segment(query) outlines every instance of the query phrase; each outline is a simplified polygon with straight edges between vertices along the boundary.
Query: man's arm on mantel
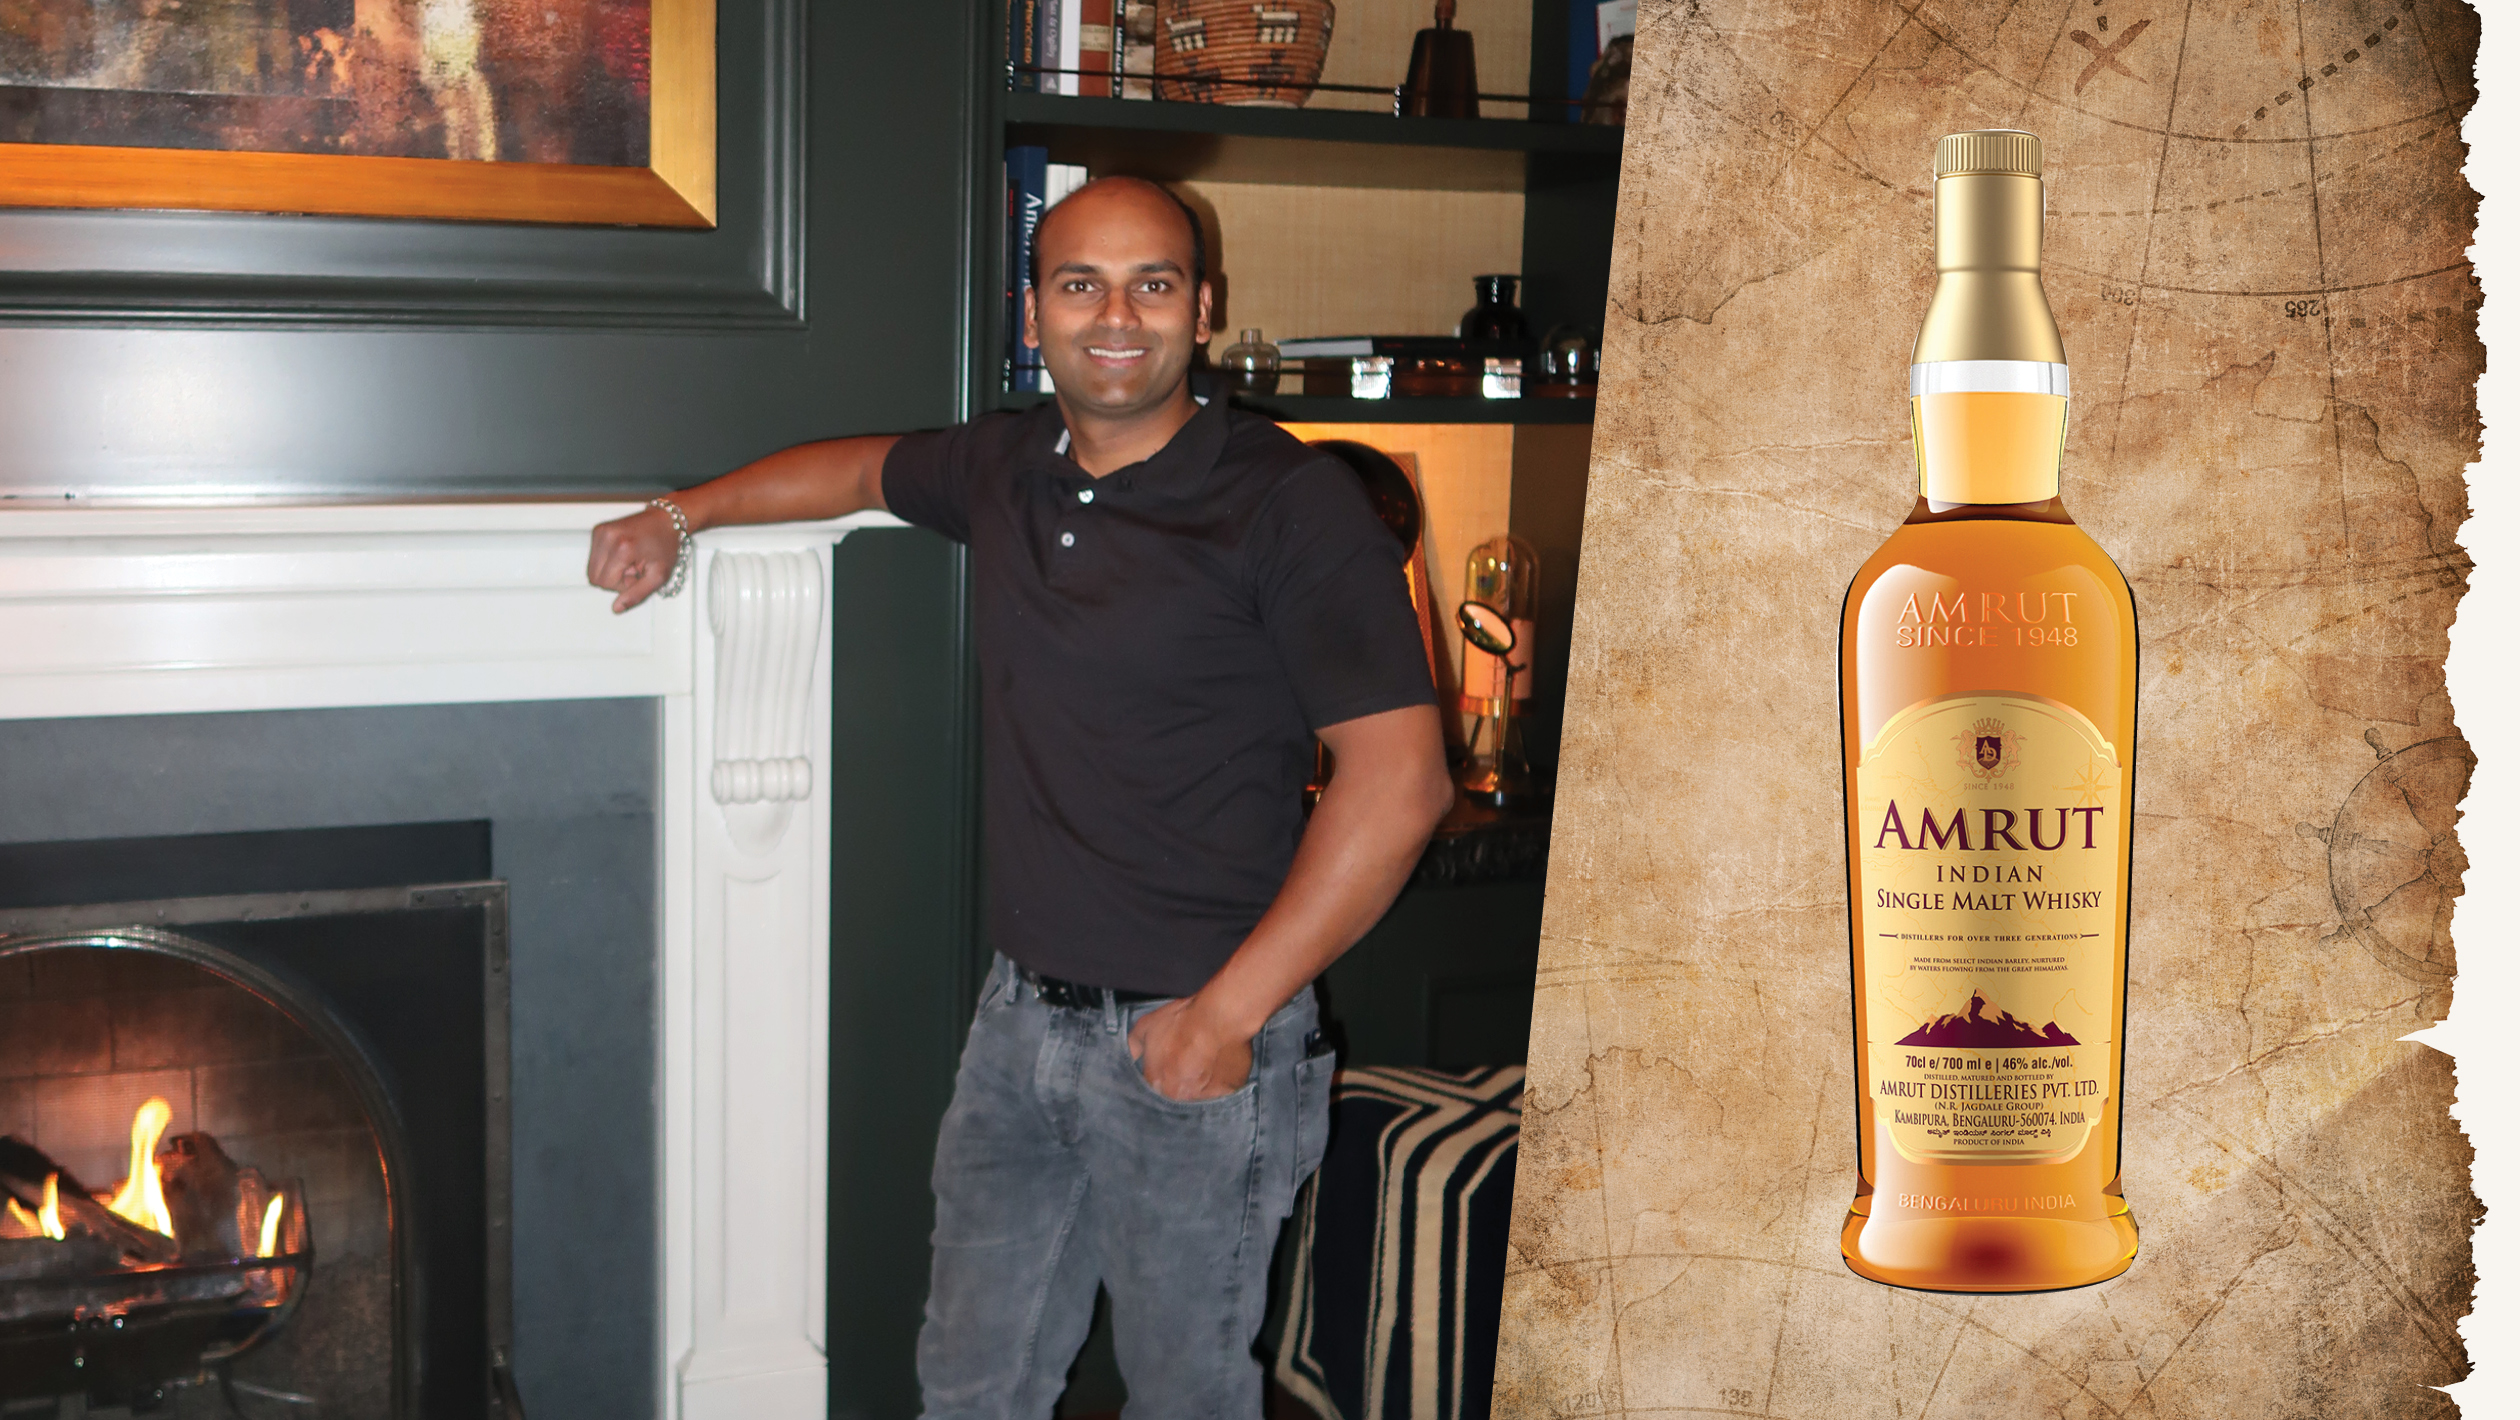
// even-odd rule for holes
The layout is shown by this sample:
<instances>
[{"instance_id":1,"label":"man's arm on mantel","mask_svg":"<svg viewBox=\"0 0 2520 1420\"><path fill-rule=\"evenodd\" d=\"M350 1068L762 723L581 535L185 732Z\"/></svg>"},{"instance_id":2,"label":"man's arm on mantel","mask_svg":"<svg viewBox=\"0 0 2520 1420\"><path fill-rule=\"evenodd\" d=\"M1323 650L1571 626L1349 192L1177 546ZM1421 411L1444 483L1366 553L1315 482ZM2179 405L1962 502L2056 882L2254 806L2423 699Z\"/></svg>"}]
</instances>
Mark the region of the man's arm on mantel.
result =
<instances>
[{"instance_id":1,"label":"man's arm on mantel","mask_svg":"<svg viewBox=\"0 0 2520 1420\"><path fill-rule=\"evenodd\" d=\"M898 435L876 435L816 441L784 449L696 487L671 495L694 531L730 525L819 520L885 507L881 469ZM588 572L591 585L618 593L612 609L621 613L645 599L668 579L676 562L680 540L671 518L662 509L651 508L601 525L593 533Z\"/></svg>"},{"instance_id":2,"label":"man's arm on mantel","mask_svg":"<svg viewBox=\"0 0 2520 1420\"><path fill-rule=\"evenodd\" d=\"M1360 717L1319 731L1335 757L1335 770L1311 816L1285 882L1264 917L1227 962L1197 993L1148 1012L1133 1030L1130 1046L1150 1084L1165 1096L1185 1100L1217 1097L1240 1088L1250 1073L1250 1042L1270 1017L1378 922L1407 880L1454 797L1436 708L1421 705Z\"/></svg>"}]
</instances>

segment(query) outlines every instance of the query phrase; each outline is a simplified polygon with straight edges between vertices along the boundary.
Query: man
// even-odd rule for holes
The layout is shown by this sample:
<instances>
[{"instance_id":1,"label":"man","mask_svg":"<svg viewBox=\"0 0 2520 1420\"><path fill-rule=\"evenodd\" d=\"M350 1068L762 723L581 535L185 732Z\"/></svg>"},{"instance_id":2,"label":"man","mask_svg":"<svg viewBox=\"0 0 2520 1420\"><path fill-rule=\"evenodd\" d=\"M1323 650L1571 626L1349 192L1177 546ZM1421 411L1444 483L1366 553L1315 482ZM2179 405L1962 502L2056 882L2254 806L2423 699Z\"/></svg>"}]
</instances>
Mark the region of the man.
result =
<instances>
[{"instance_id":1,"label":"man","mask_svg":"<svg viewBox=\"0 0 2520 1420\"><path fill-rule=\"evenodd\" d=\"M828 440L783 451L675 498L693 529L883 509L969 544L983 721L983 829L990 940L1000 953L979 1004L937 1150L935 1256L918 1362L929 1417L1046 1417L1087 1330L1097 1283L1108 1289L1133 1416L1258 1416L1257 1339L1273 1239L1326 1140L1330 1057L1320 1048L1310 982L1387 909L1453 794L1398 545L1374 518L1352 473L1260 419L1192 398L1186 371L1210 333L1203 239L1187 207L1153 183L1105 178L1068 197L1040 223L1024 332L1056 382L1056 403L935 433ZM626 610L666 582L679 542L670 514L655 509L597 528L588 575ZM1299 805L1316 733L1335 754L1335 773L1308 822Z\"/></svg>"}]
</instances>

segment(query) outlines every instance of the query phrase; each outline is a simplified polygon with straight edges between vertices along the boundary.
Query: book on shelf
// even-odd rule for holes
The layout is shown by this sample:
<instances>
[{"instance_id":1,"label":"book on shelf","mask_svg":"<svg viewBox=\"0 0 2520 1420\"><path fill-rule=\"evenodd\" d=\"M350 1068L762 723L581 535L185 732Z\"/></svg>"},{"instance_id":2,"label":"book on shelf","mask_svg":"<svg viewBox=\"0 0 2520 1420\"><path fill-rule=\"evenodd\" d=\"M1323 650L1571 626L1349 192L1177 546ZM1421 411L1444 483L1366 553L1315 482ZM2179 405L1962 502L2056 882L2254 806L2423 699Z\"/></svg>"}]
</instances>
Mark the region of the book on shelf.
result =
<instances>
[{"instance_id":1,"label":"book on shelf","mask_svg":"<svg viewBox=\"0 0 2520 1420\"><path fill-rule=\"evenodd\" d=\"M1114 97L1116 78L1114 0L1081 0L1079 6L1077 75L1073 92L1086 97Z\"/></svg>"},{"instance_id":2,"label":"book on shelf","mask_svg":"<svg viewBox=\"0 0 2520 1420\"><path fill-rule=\"evenodd\" d=\"M1582 112L1577 106L1589 88L1591 72L1600 55L1599 18L1591 7L1578 4L1567 8L1567 63L1565 96L1569 100L1568 121L1581 122Z\"/></svg>"},{"instance_id":3,"label":"book on shelf","mask_svg":"<svg viewBox=\"0 0 2520 1420\"><path fill-rule=\"evenodd\" d=\"M1037 30L1041 0L1007 0L1005 53L1009 71L1009 88L1018 92L1035 92L1040 90L1040 76L1029 70L1035 64L1038 47Z\"/></svg>"},{"instance_id":4,"label":"book on shelf","mask_svg":"<svg viewBox=\"0 0 2520 1420\"><path fill-rule=\"evenodd\" d=\"M1051 94L1065 93L1068 76L1056 72L1061 66L1061 50L1065 12L1074 9L1076 0L1037 0L1040 14L1036 29L1036 45L1033 62L1041 71L1039 87L1040 92Z\"/></svg>"},{"instance_id":5,"label":"book on shelf","mask_svg":"<svg viewBox=\"0 0 2520 1420\"><path fill-rule=\"evenodd\" d=\"M1064 77L1052 72L1058 68L1058 13L1067 8L1071 0L1033 0L1033 85L1042 93L1059 93L1058 82Z\"/></svg>"},{"instance_id":6,"label":"book on shelf","mask_svg":"<svg viewBox=\"0 0 2520 1420\"><path fill-rule=\"evenodd\" d=\"M1148 0L1115 0L1120 28L1118 60L1120 90L1117 96L1128 99L1153 99L1155 17L1153 4Z\"/></svg>"},{"instance_id":7,"label":"book on shelf","mask_svg":"<svg viewBox=\"0 0 2520 1420\"><path fill-rule=\"evenodd\" d=\"M1008 212L1006 288L1007 292L1005 374L1005 389L1024 392L1037 388L1039 377L1037 353L1023 344L1025 294L1030 290L1031 241L1047 201L1047 148L1026 145L1009 147L1005 154Z\"/></svg>"},{"instance_id":8,"label":"book on shelf","mask_svg":"<svg viewBox=\"0 0 2520 1420\"><path fill-rule=\"evenodd\" d=\"M1008 148L1005 155L1008 216L1004 374L1004 389L1020 392L1052 392L1052 382L1040 363L1038 351L1023 344L1025 295L1031 290L1034 241L1042 214L1087 181L1087 171L1082 165L1050 163L1046 147L1023 145Z\"/></svg>"},{"instance_id":9,"label":"book on shelf","mask_svg":"<svg viewBox=\"0 0 2520 1420\"><path fill-rule=\"evenodd\" d=\"M1057 76L1057 92L1071 96L1081 95L1082 40L1084 0L1057 0L1061 7L1057 37L1057 49L1054 65L1060 72Z\"/></svg>"},{"instance_id":10,"label":"book on shelf","mask_svg":"<svg viewBox=\"0 0 2520 1420\"><path fill-rule=\"evenodd\" d=\"M1121 31L1114 12L1120 0L1008 0L1008 52L1013 70L1011 88L1017 91L1106 98L1113 95L1118 84L1121 56L1114 51Z\"/></svg>"}]
</instances>

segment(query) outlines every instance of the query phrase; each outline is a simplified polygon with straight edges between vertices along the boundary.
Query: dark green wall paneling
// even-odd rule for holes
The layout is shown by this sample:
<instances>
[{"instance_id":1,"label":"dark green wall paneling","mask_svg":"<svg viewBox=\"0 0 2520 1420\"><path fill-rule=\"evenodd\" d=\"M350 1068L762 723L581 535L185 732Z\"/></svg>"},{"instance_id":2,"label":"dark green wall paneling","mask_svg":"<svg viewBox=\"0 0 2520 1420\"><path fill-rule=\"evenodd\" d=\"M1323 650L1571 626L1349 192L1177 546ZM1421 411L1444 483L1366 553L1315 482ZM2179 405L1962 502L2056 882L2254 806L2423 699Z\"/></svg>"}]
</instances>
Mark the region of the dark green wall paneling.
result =
<instances>
[{"instance_id":1,"label":"dark green wall paneling","mask_svg":"<svg viewBox=\"0 0 2520 1420\"><path fill-rule=\"evenodd\" d=\"M951 1091L960 1040L977 987L971 943L972 759L961 549L923 530L854 533L837 550L834 581L838 603L850 610L839 624L835 694L830 1263L829 1339L833 1415L888 1420L918 1413L912 1354L926 1291L932 1206L927 1181L936 1130Z\"/></svg>"}]
</instances>

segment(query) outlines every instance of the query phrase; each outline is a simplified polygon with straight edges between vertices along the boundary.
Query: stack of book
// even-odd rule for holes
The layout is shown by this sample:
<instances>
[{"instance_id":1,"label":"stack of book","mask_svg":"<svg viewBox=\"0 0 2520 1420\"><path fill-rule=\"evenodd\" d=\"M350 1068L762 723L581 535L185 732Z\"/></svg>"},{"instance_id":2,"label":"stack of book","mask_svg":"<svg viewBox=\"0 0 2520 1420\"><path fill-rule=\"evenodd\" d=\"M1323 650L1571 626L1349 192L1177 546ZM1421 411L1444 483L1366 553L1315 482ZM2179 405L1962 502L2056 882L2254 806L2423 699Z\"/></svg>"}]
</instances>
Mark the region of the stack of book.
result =
<instances>
[{"instance_id":1,"label":"stack of book","mask_svg":"<svg viewBox=\"0 0 2520 1420\"><path fill-rule=\"evenodd\" d=\"M1050 163L1046 147L1019 146L1006 149L1005 160L1007 238L1006 242L1004 387L1009 391L1052 393L1052 380L1040 364L1038 351L1023 344L1025 299L1032 283L1033 241L1042 214L1088 180L1083 165Z\"/></svg>"},{"instance_id":2,"label":"stack of book","mask_svg":"<svg viewBox=\"0 0 2520 1420\"><path fill-rule=\"evenodd\" d=\"M1115 7L1119 0L1007 0L1006 47L1011 87L1016 91L1091 97L1114 97L1120 92L1122 67Z\"/></svg>"}]
</instances>

